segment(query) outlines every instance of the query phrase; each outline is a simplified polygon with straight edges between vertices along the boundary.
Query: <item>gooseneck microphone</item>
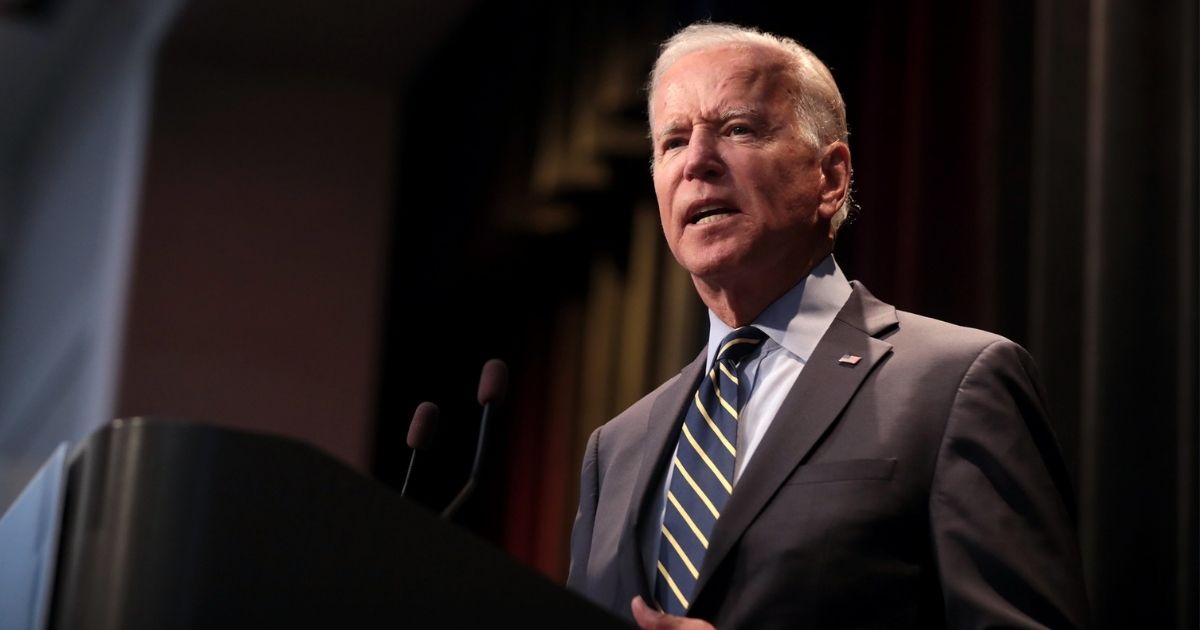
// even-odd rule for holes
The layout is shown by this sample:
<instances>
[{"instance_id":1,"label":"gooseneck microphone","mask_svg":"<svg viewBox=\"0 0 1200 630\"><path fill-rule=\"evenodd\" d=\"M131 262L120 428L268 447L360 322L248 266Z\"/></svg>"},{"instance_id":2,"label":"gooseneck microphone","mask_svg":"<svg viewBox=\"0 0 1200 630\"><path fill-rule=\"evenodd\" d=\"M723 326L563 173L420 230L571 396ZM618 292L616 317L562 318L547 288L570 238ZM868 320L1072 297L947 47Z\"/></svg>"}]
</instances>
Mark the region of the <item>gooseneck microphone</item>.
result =
<instances>
[{"instance_id":1,"label":"gooseneck microphone","mask_svg":"<svg viewBox=\"0 0 1200 630\"><path fill-rule=\"evenodd\" d=\"M415 410L407 435L407 444L412 450L409 466L400 492L400 496L405 496L412 476L418 451L431 447L439 416L439 408L432 402L422 402Z\"/></svg>"},{"instance_id":2,"label":"gooseneck microphone","mask_svg":"<svg viewBox=\"0 0 1200 630\"><path fill-rule=\"evenodd\" d=\"M508 383L508 369L506 364L498 359L491 359L483 365L478 391L478 401L483 407L476 452L469 478L464 486L453 500L441 513L441 519L450 519L462 506L475 488L485 446L487 427L494 408L503 402Z\"/></svg>"}]
</instances>

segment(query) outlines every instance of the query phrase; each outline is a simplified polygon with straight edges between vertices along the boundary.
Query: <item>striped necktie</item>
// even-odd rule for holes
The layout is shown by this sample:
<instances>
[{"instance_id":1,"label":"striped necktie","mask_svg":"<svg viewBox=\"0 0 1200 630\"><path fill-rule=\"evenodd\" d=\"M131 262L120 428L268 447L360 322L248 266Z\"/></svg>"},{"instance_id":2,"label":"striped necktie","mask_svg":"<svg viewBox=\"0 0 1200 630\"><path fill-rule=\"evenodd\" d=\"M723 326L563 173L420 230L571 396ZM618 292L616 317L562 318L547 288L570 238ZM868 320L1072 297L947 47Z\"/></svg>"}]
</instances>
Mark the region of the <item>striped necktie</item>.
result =
<instances>
[{"instance_id":1,"label":"striped necktie","mask_svg":"<svg viewBox=\"0 0 1200 630\"><path fill-rule=\"evenodd\" d=\"M656 597L665 612L681 616L686 613L715 524L731 493L736 457L738 413L743 403L738 394L739 379L738 364L767 337L757 328L747 326L734 330L722 341L712 367L700 384L691 404L687 408L672 467L662 527L657 570Z\"/></svg>"}]
</instances>

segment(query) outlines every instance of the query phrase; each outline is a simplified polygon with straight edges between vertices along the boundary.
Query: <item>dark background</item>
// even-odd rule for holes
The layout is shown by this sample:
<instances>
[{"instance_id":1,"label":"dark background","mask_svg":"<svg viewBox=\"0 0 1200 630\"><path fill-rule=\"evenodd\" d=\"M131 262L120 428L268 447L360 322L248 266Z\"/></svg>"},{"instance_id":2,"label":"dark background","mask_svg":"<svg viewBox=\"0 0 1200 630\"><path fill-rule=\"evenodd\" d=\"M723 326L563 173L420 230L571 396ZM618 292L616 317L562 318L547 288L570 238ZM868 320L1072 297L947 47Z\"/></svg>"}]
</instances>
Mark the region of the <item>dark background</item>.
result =
<instances>
[{"instance_id":1,"label":"dark background","mask_svg":"<svg viewBox=\"0 0 1200 630\"><path fill-rule=\"evenodd\" d=\"M443 409L436 449L420 457L413 498L436 509L448 503L469 469L479 410L474 398L479 368L488 357L503 357L512 367L512 388L491 438L484 482L460 522L551 576L564 578L580 451L589 431L682 366L702 345L704 314L656 233L642 86L660 41L696 18L749 24L799 40L829 64L847 100L858 210L839 236L836 255L848 275L901 309L999 332L1027 346L1040 365L1054 424L1079 492L1081 540L1096 627L1197 627L1197 66L1198 18L1194 1L1066 1L628 2L265 3L196 0L185 9L162 49L156 82L118 414L167 413L291 435L316 443L358 469L398 487L409 459L403 436L416 404L431 399Z\"/></svg>"}]
</instances>

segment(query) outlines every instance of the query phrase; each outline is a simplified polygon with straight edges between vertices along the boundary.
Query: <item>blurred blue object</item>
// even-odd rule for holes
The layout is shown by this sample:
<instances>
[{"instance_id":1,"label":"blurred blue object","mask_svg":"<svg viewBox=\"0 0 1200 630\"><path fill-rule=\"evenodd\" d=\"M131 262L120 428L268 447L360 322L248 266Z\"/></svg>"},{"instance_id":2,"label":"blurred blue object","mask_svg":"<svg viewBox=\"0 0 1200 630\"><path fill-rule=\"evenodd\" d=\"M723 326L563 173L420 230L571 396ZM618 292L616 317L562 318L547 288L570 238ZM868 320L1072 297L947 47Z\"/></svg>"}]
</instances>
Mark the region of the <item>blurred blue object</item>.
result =
<instances>
[{"instance_id":1,"label":"blurred blue object","mask_svg":"<svg viewBox=\"0 0 1200 630\"><path fill-rule=\"evenodd\" d=\"M135 240L137 208L154 65L160 42L183 0L53 0L53 10L37 19L0 12L0 199L0 510L8 505L58 443L79 441L113 416L130 264Z\"/></svg>"},{"instance_id":2,"label":"blurred blue object","mask_svg":"<svg viewBox=\"0 0 1200 630\"><path fill-rule=\"evenodd\" d=\"M67 455L67 443L61 443L0 520L0 612L0 630L39 630L47 627L49 614L65 491Z\"/></svg>"}]
</instances>

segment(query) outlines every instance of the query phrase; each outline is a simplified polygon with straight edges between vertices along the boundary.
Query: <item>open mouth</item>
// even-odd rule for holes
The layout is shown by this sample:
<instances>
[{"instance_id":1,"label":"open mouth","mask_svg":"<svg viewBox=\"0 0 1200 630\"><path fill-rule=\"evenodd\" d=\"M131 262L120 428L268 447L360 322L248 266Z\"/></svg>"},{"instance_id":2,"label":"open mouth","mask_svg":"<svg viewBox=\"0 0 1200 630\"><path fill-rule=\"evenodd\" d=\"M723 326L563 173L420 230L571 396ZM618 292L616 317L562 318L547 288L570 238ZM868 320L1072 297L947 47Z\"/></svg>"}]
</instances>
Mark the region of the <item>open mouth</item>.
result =
<instances>
[{"instance_id":1,"label":"open mouth","mask_svg":"<svg viewBox=\"0 0 1200 630\"><path fill-rule=\"evenodd\" d=\"M725 207L711 207L701 209L690 217L689 223L693 225L702 225L715 222L738 212L735 208Z\"/></svg>"}]
</instances>

